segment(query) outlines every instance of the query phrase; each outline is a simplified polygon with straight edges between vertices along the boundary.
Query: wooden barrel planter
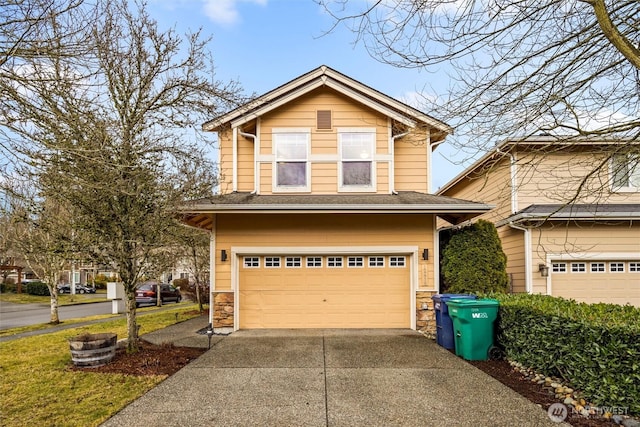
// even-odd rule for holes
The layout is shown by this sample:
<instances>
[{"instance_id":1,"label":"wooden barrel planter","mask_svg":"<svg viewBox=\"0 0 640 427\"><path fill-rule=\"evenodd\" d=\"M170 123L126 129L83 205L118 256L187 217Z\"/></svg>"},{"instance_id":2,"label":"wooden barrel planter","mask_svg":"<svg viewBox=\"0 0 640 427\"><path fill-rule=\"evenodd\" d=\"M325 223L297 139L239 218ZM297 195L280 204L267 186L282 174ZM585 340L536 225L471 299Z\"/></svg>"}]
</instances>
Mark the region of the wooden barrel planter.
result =
<instances>
[{"instance_id":1,"label":"wooden barrel planter","mask_svg":"<svg viewBox=\"0 0 640 427\"><path fill-rule=\"evenodd\" d=\"M117 342L117 334L113 333L102 333L98 334L83 334L73 338L69 339L69 344L74 365L80 367L96 367L104 365L111 361L115 355Z\"/></svg>"}]
</instances>

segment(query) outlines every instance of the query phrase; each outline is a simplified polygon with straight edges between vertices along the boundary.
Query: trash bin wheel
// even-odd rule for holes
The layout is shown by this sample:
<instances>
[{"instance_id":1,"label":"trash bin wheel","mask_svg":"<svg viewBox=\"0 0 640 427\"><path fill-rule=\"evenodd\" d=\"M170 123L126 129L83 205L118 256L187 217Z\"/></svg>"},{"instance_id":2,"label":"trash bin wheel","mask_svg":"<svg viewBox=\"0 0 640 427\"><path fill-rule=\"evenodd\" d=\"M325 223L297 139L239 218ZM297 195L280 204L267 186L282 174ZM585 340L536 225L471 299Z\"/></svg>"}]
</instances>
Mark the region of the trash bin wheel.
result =
<instances>
[{"instance_id":1,"label":"trash bin wheel","mask_svg":"<svg viewBox=\"0 0 640 427\"><path fill-rule=\"evenodd\" d=\"M488 359L491 360L500 360L504 359L504 353L502 349L496 346L491 346L488 351Z\"/></svg>"}]
</instances>

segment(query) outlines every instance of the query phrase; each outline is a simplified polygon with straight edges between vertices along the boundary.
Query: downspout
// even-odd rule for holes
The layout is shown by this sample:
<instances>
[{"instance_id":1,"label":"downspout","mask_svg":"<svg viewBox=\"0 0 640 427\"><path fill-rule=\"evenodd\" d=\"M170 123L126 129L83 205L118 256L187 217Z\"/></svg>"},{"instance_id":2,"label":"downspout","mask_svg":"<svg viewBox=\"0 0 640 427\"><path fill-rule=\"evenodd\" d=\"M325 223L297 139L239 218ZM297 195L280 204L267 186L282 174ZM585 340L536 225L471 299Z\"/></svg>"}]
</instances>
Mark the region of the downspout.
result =
<instances>
[{"instance_id":1,"label":"downspout","mask_svg":"<svg viewBox=\"0 0 640 427\"><path fill-rule=\"evenodd\" d=\"M530 248L531 248L531 230L528 228L522 227L512 222L509 222L508 225L512 228L523 231L524 233L524 239L525 271L525 291L530 294L532 293L532 256Z\"/></svg>"},{"instance_id":2,"label":"downspout","mask_svg":"<svg viewBox=\"0 0 640 427\"><path fill-rule=\"evenodd\" d=\"M253 194L252 195L257 193L257 172L258 174L257 152L258 148L256 143L257 137L257 135L252 134L243 132L242 130L239 130L240 135L246 138L250 138L253 139L254 151L254 188L252 192L249 194Z\"/></svg>"},{"instance_id":3,"label":"downspout","mask_svg":"<svg viewBox=\"0 0 640 427\"><path fill-rule=\"evenodd\" d=\"M391 147L390 145L391 155L390 179L391 185L391 194L395 195L399 194L395 190L395 140L403 137L410 133L408 130L407 132L401 133L391 137Z\"/></svg>"},{"instance_id":4,"label":"downspout","mask_svg":"<svg viewBox=\"0 0 640 427\"><path fill-rule=\"evenodd\" d=\"M216 282L216 215L212 213L212 223L211 228L209 245L210 249L209 266L209 313L209 323L213 329L214 312L214 308L215 306L214 302Z\"/></svg>"},{"instance_id":5,"label":"downspout","mask_svg":"<svg viewBox=\"0 0 640 427\"><path fill-rule=\"evenodd\" d=\"M516 213L518 209L517 204L517 166L515 156L509 152L500 151L500 147L496 147L496 151L497 153L509 156L510 160L510 167L511 189L511 214Z\"/></svg>"},{"instance_id":6,"label":"downspout","mask_svg":"<svg viewBox=\"0 0 640 427\"><path fill-rule=\"evenodd\" d=\"M234 127L232 131L232 182L233 180L232 187L232 192L236 193L238 189L237 179L238 171L237 172L238 166L238 162L237 158L238 152L238 128Z\"/></svg>"}]
</instances>

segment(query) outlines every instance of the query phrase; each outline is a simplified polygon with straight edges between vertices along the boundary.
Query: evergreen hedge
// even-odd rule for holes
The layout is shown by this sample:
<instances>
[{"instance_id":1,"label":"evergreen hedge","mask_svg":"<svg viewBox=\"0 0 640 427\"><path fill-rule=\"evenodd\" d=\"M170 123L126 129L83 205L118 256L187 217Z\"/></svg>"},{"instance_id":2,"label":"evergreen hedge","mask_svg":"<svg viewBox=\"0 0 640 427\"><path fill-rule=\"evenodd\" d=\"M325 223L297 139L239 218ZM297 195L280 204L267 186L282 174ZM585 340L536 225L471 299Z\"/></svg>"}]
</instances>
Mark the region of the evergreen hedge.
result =
<instances>
[{"instance_id":1,"label":"evergreen hedge","mask_svg":"<svg viewBox=\"0 0 640 427\"><path fill-rule=\"evenodd\" d=\"M49 290L46 284L41 282L29 282L24 285L23 291L31 295L44 296L50 296Z\"/></svg>"},{"instance_id":2,"label":"evergreen hedge","mask_svg":"<svg viewBox=\"0 0 640 427\"><path fill-rule=\"evenodd\" d=\"M454 229L443 233L441 244L443 255L441 269L444 282L442 288L444 292L453 293L469 293L506 292L509 281L506 271L507 258L502 249L501 243L495 226L488 221L480 220L475 223L460 229Z\"/></svg>"},{"instance_id":3,"label":"evergreen hedge","mask_svg":"<svg viewBox=\"0 0 640 427\"><path fill-rule=\"evenodd\" d=\"M501 301L497 325L497 341L505 350L507 357L548 376L561 378L584 395L591 402L599 406L626 407L631 414L640 414L640 308L608 304L587 304L550 296L522 294L507 295L491 295Z\"/></svg>"}]
</instances>

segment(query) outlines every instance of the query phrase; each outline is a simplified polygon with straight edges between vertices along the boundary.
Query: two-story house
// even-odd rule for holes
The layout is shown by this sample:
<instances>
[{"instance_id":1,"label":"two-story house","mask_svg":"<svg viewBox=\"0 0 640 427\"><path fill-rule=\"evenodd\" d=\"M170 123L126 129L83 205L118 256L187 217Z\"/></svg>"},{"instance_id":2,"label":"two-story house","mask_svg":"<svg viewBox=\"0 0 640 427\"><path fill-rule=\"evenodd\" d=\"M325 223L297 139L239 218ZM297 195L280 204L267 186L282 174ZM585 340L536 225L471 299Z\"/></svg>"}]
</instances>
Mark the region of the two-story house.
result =
<instances>
[{"instance_id":1,"label":"two-story house","mask_svg":"<svg viewBox=\"0 0 640 427\"><path fill-rule=\"evenodd\" d=\"M640 163L640 141L617 141L580 137L560 141L550 135L505 140L440 189L436 194L465 198L495 205L495 209L479 217L493 222L497 227L508 262L507 270L512 277L512 291L554 295L589 303L606 302L640 306Z\"/></svg>"},{"instance_id":2,"label":"two-story house","mask_svg":"<svg viewBox=\"0 0 640 427\"><path fill-rule=\"evenodd\" d=\"M184 209L183 222L210 231L211 261L210 276L213 307L211 317L214 327L254 328L423 328L434 315L427 310L438 283L436 215L458 224L490 209L489 205L429 194L432 150L453 130L446 124L323 65L203 125L205 131L217 132L220 148L220 194L208 199L195 201Z\"/></svg>"}]
</instances>

